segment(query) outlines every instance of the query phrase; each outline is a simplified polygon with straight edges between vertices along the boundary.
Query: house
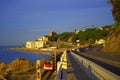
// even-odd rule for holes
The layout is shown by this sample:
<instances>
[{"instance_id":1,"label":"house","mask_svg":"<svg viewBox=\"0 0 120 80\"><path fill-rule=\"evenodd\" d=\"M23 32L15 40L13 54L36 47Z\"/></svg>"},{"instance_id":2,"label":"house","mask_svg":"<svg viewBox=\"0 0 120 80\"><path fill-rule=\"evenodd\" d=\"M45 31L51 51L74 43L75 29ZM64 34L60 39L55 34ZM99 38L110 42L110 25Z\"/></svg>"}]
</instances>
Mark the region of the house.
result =
<instances>
[{"instance_id":1,"label":"house","mask_svg":"<svg viewBox=\"0 0 120 80\"><path fill-rule=\"evenodd\" d=\"M26 44L26 48L34 48L35 46L35 41L27 41Z\"/></svg>"},{"instance_id":2,"label":"house","mask_svg":"<svg viewBox=\"0 0 120 80\"><path fill-rule=\"evenodd\" d=\"M78 34L80 31L81 30L75 30L75 34Z\"/></svg>"},{"instance_id":3,"label":"house","mask_svg":"<svg viewBox=\"0 0 120 80\"><path fill-rule=\"evenodd\" d=\"M46 43L45 41L27 41L26 44L26 48L37 49L45 47Z\"/></svg>"},{"instance_id":4,"label":"house","mask_svg":"<svg viewBox=\"0 0 120 80\"><path fill-rule=\"evenodd\" d=\"M103 30L103 28L102 27L98 27L98 28L95 29L97 30Z\"/></svg>"},{"instance_id":5,"label":"house","mask_svg":"<svg viewBox=\"0 0 120 80\"><path fill-rule=\"evenodd\" d=\"M99 39L101 40L97 40L96 39L95 44L105 44L105 40L103 39Z\"/></svg>"},{"instance_id":6,"label":"house","mask_svg":"<svg viewBox=\"0 0 120 80\"><path fill-rule=\"evenodd\" d=\"M84 32L85 32L85 29L81 30Z\"/></svg>"},{"instance_id":7,"label":"house","mask_svg":"<svg viewBox=\"0 0 120 80\"><path fill-rule=\"evenodd\" d=\"M45 47L46 43L45 41L35 41L35 48L37 49Z\"/></svg>"},{"instance_id":8,"label":"house","mask_svg":"<svg viewBox=\"0 0 120 80\"><path fill-rule=\"evenodd\" d=\"M39 36L37 40L40 41L48 41L48 37L46 36L40 36L40 38Z\"/></svg>"}]
</instances>

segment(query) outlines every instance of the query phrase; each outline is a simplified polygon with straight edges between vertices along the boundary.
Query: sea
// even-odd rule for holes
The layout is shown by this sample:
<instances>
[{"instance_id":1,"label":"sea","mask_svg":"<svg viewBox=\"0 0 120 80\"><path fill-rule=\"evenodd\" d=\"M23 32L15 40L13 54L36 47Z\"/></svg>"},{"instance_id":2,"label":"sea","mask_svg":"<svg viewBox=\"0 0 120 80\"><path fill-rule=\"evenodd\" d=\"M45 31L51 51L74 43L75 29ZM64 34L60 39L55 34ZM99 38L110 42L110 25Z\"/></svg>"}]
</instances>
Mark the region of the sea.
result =
<instances>
[{"instance_id":1,"label":"sea","mask_svg":"<svg viewBox=\"0 0 120 80\"><path fill-rule=\"evenodd\" d=\"M17 58L25 58L31 61L31 62L35 62L36 60L46 58L52 55L48 53L44 53L32 52L26 52L20 51L10 50L7 48L14 48L17 46L0 46L0 63L3 62L10 64L8 63L10 63Z\"/></svg>"}]
</instances>

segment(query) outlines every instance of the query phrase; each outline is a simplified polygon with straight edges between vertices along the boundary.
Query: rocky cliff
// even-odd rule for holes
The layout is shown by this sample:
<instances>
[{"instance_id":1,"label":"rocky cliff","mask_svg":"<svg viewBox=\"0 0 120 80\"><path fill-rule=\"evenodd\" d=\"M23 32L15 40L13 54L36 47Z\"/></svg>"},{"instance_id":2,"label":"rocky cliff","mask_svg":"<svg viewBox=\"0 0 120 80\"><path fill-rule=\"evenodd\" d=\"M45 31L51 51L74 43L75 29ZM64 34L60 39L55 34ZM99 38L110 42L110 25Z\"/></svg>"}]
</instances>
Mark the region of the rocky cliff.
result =
<instances>
[{"instance_id":1,"label":"rocky cliff","mask_svg":"<svg viewBox=\"0 0 120 80\"><path fill-rule=\"evenodd\" d=\"M113 29L107 37L104 49L105 52L110 52L114 53L112 52L116 53L120 53L120 22L119 25L116 25L114 31Z\"/></svg>"},{"instance_id":2,"label":"rocky cliff","mask_svg":"<svg viewBox=\"0 0 120 80\"><path fill-rule=\"evenodd\" d=\"M0 74L2 74L6 72L12 74L17 74L26 72L32 69L33 68L33 64L27 59L23 58L18 58L14 60L9 64L7 64L4 62L0 63Z\"/></svg>"}]
</instances>

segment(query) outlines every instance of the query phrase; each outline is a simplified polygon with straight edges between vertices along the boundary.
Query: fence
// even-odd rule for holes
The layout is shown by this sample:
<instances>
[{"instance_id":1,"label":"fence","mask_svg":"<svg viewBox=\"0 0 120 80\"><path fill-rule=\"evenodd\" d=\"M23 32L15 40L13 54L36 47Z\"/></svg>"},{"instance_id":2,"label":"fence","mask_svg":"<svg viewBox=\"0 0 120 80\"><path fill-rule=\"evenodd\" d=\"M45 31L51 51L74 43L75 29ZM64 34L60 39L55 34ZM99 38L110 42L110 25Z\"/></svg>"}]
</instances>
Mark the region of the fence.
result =
<instances>
[{"instance_id":1,"label":"fence","mask_svg":"<svg viewBox=\"0 0 120 80\"><path fill-rule=\"evenodd\" d=\"M86 73L91 80L120 80L120 76L117 75L109 71L94 63L78 55L71 51L71 55L73 55L77 62L80 66L80 68L82 68Z\"/></svg>"},{"instance_id":2,"label":"fence","mask_svg":"<svg viewBox=\"0 0 120 80\"><path fill-rule=\"evenodd\" d=\"M67 65L67 52L65 51L62 55L60 59L61 60L57 62L57 74L56 79L58 80L62 80L66 79L66 75Z\"/></svg>"}]
</instances>

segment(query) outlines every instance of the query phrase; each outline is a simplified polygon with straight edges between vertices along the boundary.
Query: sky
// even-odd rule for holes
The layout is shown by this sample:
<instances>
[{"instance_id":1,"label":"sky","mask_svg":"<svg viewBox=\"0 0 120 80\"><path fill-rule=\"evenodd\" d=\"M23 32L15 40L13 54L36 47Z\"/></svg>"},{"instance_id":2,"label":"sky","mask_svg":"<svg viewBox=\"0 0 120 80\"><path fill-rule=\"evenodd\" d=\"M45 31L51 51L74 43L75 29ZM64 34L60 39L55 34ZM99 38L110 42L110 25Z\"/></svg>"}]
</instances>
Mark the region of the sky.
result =
<instances>
[{"instance_id":1,"label":"sky","mask_svg":"<svg viewBox=\"0 0 120 80\"><path fill-rule=\"evenodd\" d=\"M112 16L111 9L112 9L111 5L107 3L107 0L0 0L0 46L18 45L25 44L26 41L38 39L36 38L43 35L48 35L51 30L53 30L59 34L59 33L66 32L70 32L75 30L76 29L84 29L85 27L89 28L93 25L96 27L102 27L100 26L110 25L114 24L114 20Z\"/></svg>"}]
</instances>

